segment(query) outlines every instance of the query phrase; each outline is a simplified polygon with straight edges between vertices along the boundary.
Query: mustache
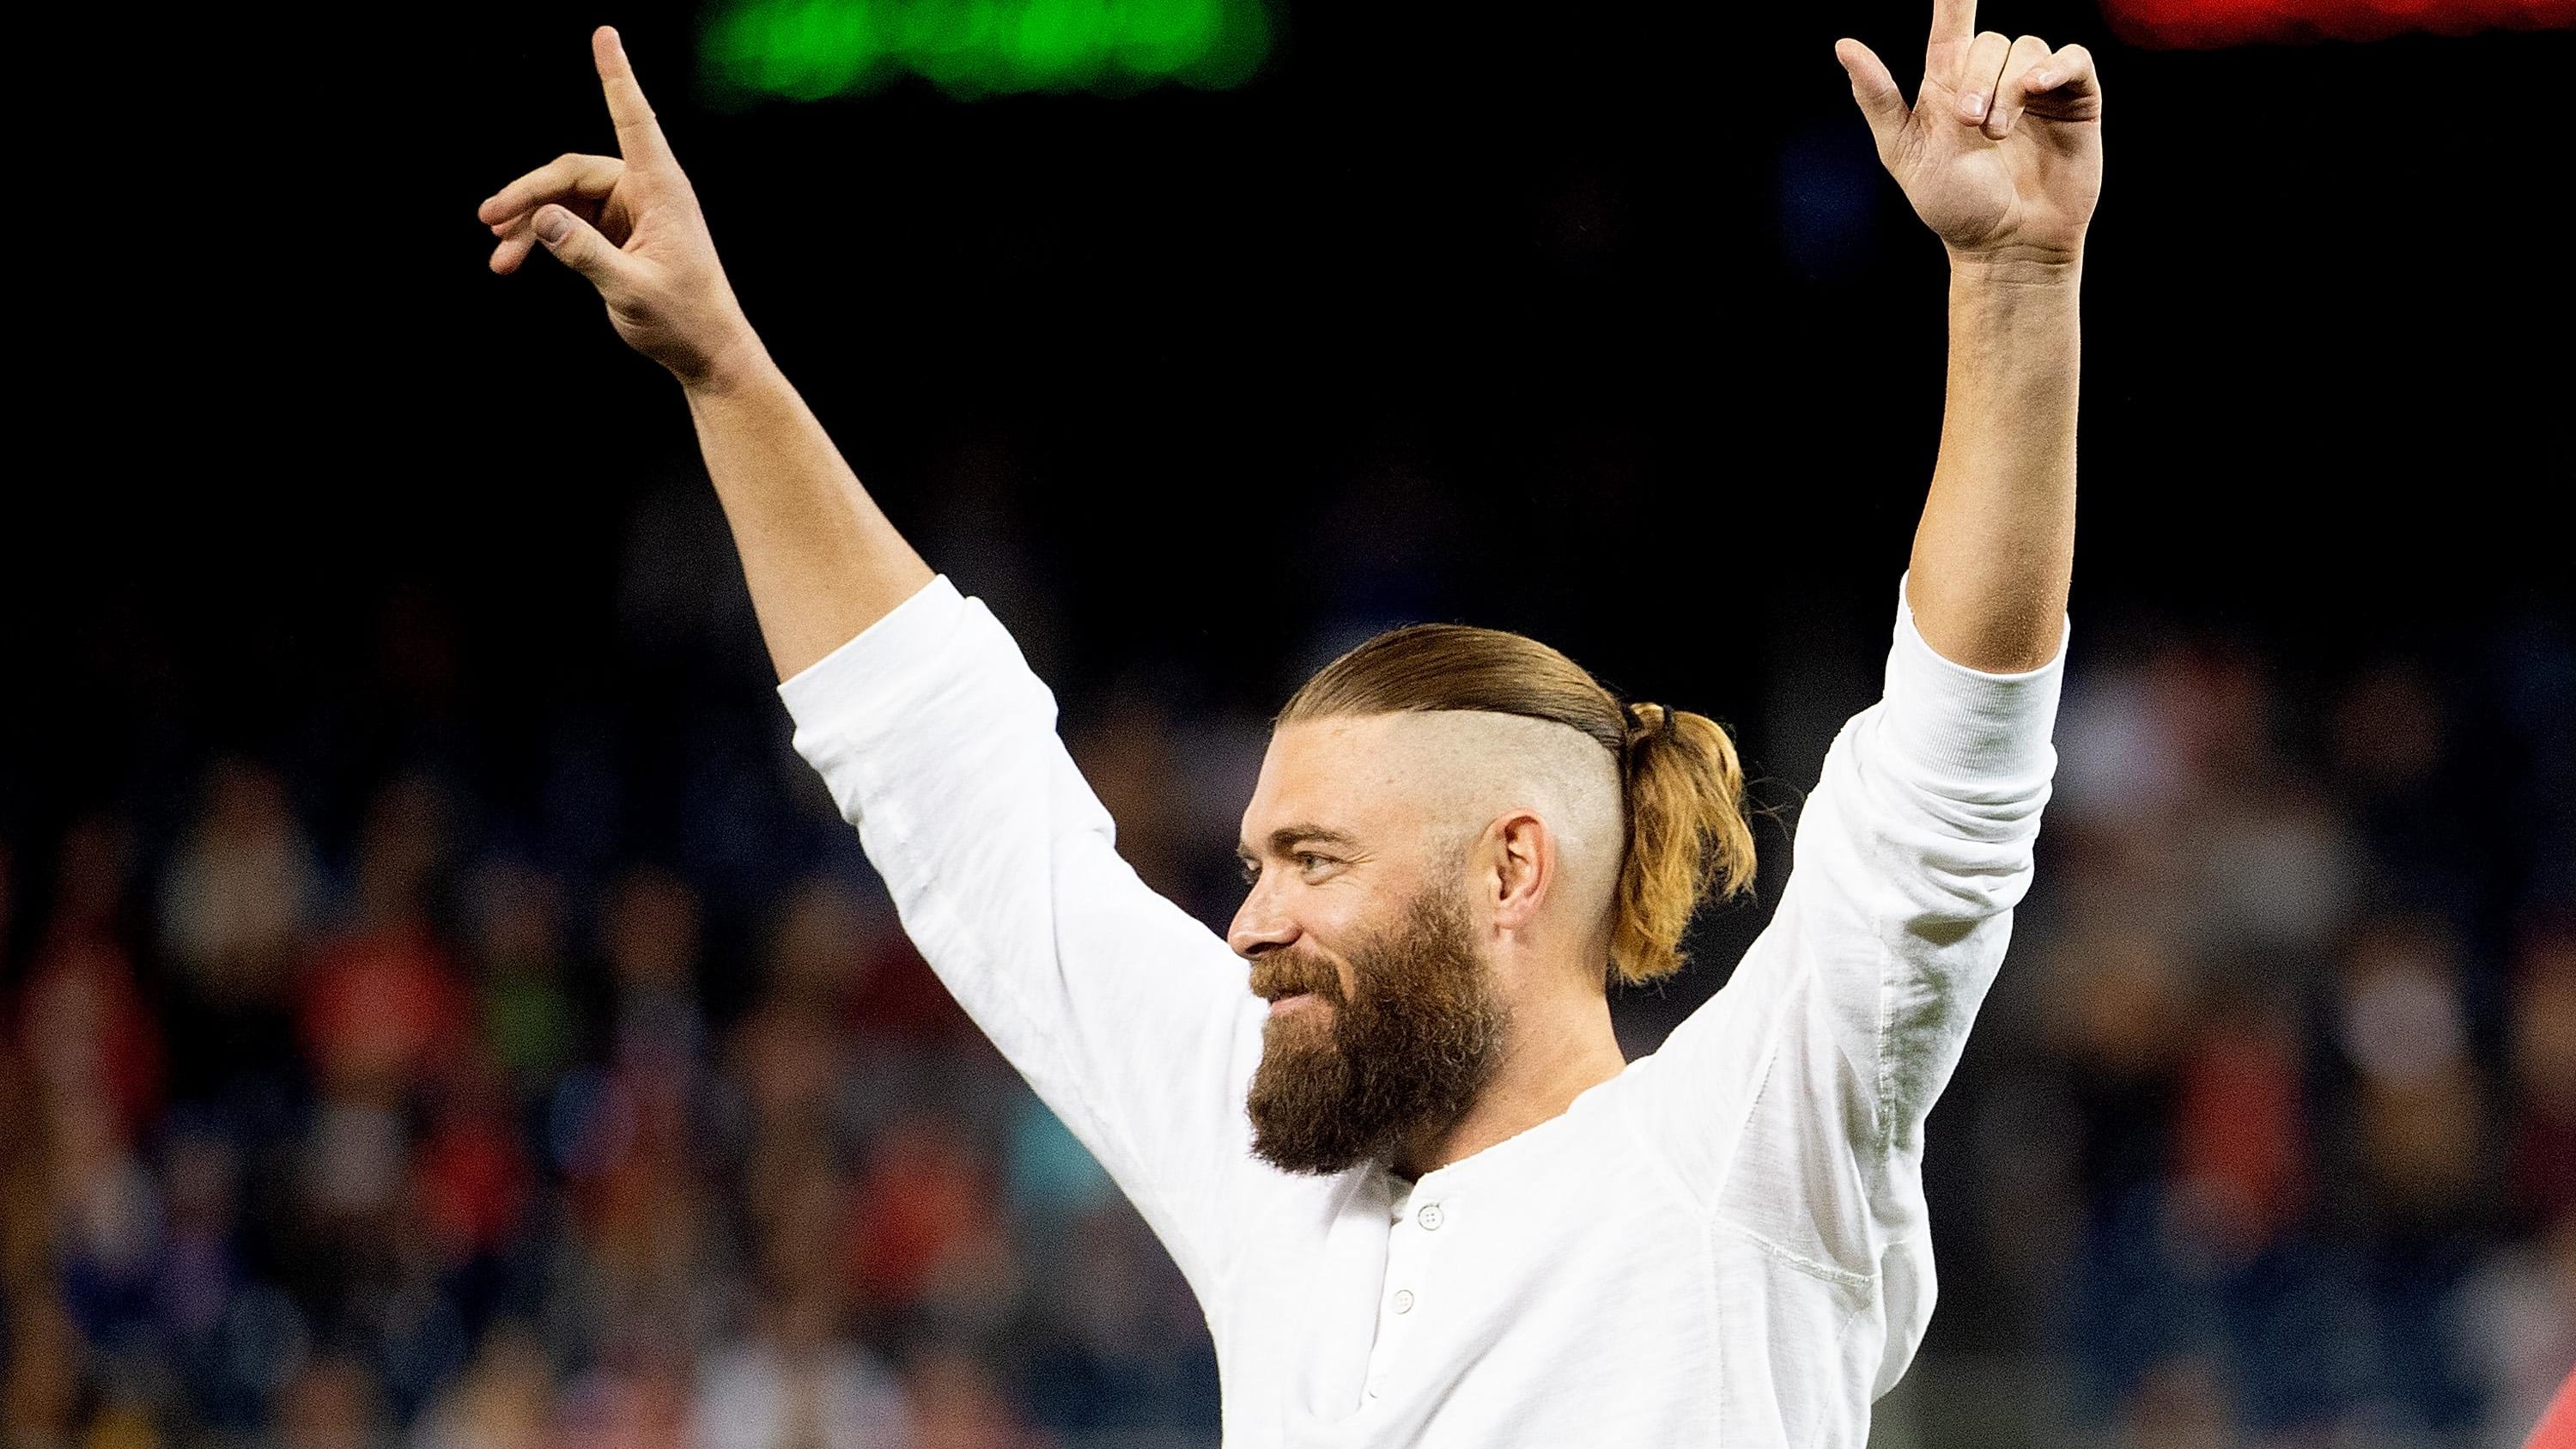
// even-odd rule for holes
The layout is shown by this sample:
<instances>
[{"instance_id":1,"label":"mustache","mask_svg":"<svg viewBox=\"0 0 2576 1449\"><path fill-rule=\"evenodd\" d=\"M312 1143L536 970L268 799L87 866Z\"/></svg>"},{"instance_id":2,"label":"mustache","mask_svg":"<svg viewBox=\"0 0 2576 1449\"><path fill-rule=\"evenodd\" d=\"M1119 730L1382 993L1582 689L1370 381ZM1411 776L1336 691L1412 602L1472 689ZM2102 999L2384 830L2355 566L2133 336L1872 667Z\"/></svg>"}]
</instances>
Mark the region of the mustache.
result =
<instances>
[{"instance_id":1,"label":"mustache","mask_svg":"<svg viewBox=\"0 0 2576 1449\"><path fill-rule=\"evenodd\" d=\"M1282 951L1272 951L1257 960L1250 975L1250 989L1257 996L1269 1001L1297 993L1311 993L1335 1004L1341 1002L1341 987L1338 974L1330 962Z\"/></svg>"}]
</instances>

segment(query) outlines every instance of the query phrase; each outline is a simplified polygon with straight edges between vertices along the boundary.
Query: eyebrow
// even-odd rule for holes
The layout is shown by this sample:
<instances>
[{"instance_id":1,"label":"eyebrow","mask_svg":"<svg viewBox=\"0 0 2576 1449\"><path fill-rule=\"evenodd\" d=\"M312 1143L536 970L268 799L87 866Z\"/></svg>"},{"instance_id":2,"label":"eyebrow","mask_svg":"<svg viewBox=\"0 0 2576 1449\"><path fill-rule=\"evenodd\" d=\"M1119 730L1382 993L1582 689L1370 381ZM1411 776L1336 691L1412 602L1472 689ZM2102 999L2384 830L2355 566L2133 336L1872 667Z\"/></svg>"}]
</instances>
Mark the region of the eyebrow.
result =
<instances>
[{"instance_id":1,"label":"eyebrow","mask_svg":"<svg viewBox=\"0 0 2576 1449\"><path fill-rule=\"evenodd\" d=\"M1272 831L1266 842L1269 854L1285 856L1301 845L1320 844L1347 848L1356 844L1356 839L1348 833L1311 823L1298 823ZM1246 859L1252 859L1252 851L1247 847L1239 844L1237 854Z\"/></svg>"}]
</instances>

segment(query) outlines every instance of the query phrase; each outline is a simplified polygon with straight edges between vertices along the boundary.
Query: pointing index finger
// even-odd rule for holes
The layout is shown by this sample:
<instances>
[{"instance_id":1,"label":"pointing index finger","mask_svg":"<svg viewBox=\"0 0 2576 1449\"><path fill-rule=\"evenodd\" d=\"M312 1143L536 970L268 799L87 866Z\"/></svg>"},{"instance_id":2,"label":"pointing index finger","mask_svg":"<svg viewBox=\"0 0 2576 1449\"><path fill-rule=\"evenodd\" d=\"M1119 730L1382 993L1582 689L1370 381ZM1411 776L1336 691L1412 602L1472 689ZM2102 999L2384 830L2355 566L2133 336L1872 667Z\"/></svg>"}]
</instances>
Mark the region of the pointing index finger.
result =
<instances>
[{"instance_id":1,"label":"pointing index finger","mask_svg":"<svg viewBox=\"0 0 2576 1449\"><path fill-rule=\"evenodd\" d=\"M1966 43L1976 35L1976 0L1934 0L1933 13L1928 41L1933 47L1948 42Z\"/></svg>"},{"instance_id":2,"label":"pointing index finger","mask_svg":"<svg viewBox=\"0 0 2576 1449\"><path fill-rule=\"evenodd\" d=\"M630 163L667 161L668 149L654 112L636 80L616 30L602 25L593 35L594 59L623 157Z\"/></svg>"}]
</instances>

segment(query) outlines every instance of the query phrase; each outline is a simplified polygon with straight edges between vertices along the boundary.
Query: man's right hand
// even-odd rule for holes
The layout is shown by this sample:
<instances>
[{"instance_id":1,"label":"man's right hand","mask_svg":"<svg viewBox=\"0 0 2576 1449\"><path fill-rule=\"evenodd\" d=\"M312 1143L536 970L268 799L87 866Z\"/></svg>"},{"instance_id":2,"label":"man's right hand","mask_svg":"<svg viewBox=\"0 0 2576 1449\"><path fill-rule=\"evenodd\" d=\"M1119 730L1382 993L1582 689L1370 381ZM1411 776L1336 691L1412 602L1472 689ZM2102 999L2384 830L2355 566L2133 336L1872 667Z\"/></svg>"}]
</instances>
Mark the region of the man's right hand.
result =
<instances>
[{"instance_id":1,"label":"man's right hand","mask_svg":"<svg viewBox=\"0 0 2576 1449\"><path fill-rule=\"evenodd\" d=\"M615 30L603 26L592 35L594 57L618 140L619 157L566 154L508 184L478 208L478 216L500 240L489 262L496 274L516 272L534 245L542 245L597 287L619 336L692 387L714 383L763 355L726 279L690 183L678 165L635 78Z\"/></svg>"}]
</instances>

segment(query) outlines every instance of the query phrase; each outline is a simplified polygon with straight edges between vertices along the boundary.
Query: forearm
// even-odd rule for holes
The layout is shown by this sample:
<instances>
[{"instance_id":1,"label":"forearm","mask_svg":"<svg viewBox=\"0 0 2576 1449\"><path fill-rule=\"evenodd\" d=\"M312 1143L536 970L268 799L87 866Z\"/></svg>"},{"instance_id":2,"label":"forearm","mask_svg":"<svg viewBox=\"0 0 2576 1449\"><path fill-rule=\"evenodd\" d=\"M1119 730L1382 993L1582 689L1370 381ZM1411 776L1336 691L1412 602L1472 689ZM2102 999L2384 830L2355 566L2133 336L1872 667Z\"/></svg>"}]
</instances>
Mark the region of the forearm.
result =
<instances>
[{"instance_id":1,"label":"forearm","mask_svg":"<svg viewBox=\"0 0 2576 1449\"><path fill-rule=\"evenodd\" d=\"M1919 632L1940 655L1989 673L2020 671L2043 665L2057 653L2071 576L2075 502L2075 438L2080 345L2078 314L2081 263L2003 265L1955 260L1949 298L1949 353L1943 433L1931 490L1913 547L1908 594Z\"/></svg>"},{"instance_id":2,"label":"forearm","mask_svg":"<svg viewBox=\"0 0 2576 1449\"><path fill-rule=\"evenodd\" d=\"M804 401L754 339L745 339L741 359L689 384L686 393L705 461L738 548L756 612L779 678L788 680L876 622L930 581L934 574L877 507Z\"/></svg>"}]
</instances>

